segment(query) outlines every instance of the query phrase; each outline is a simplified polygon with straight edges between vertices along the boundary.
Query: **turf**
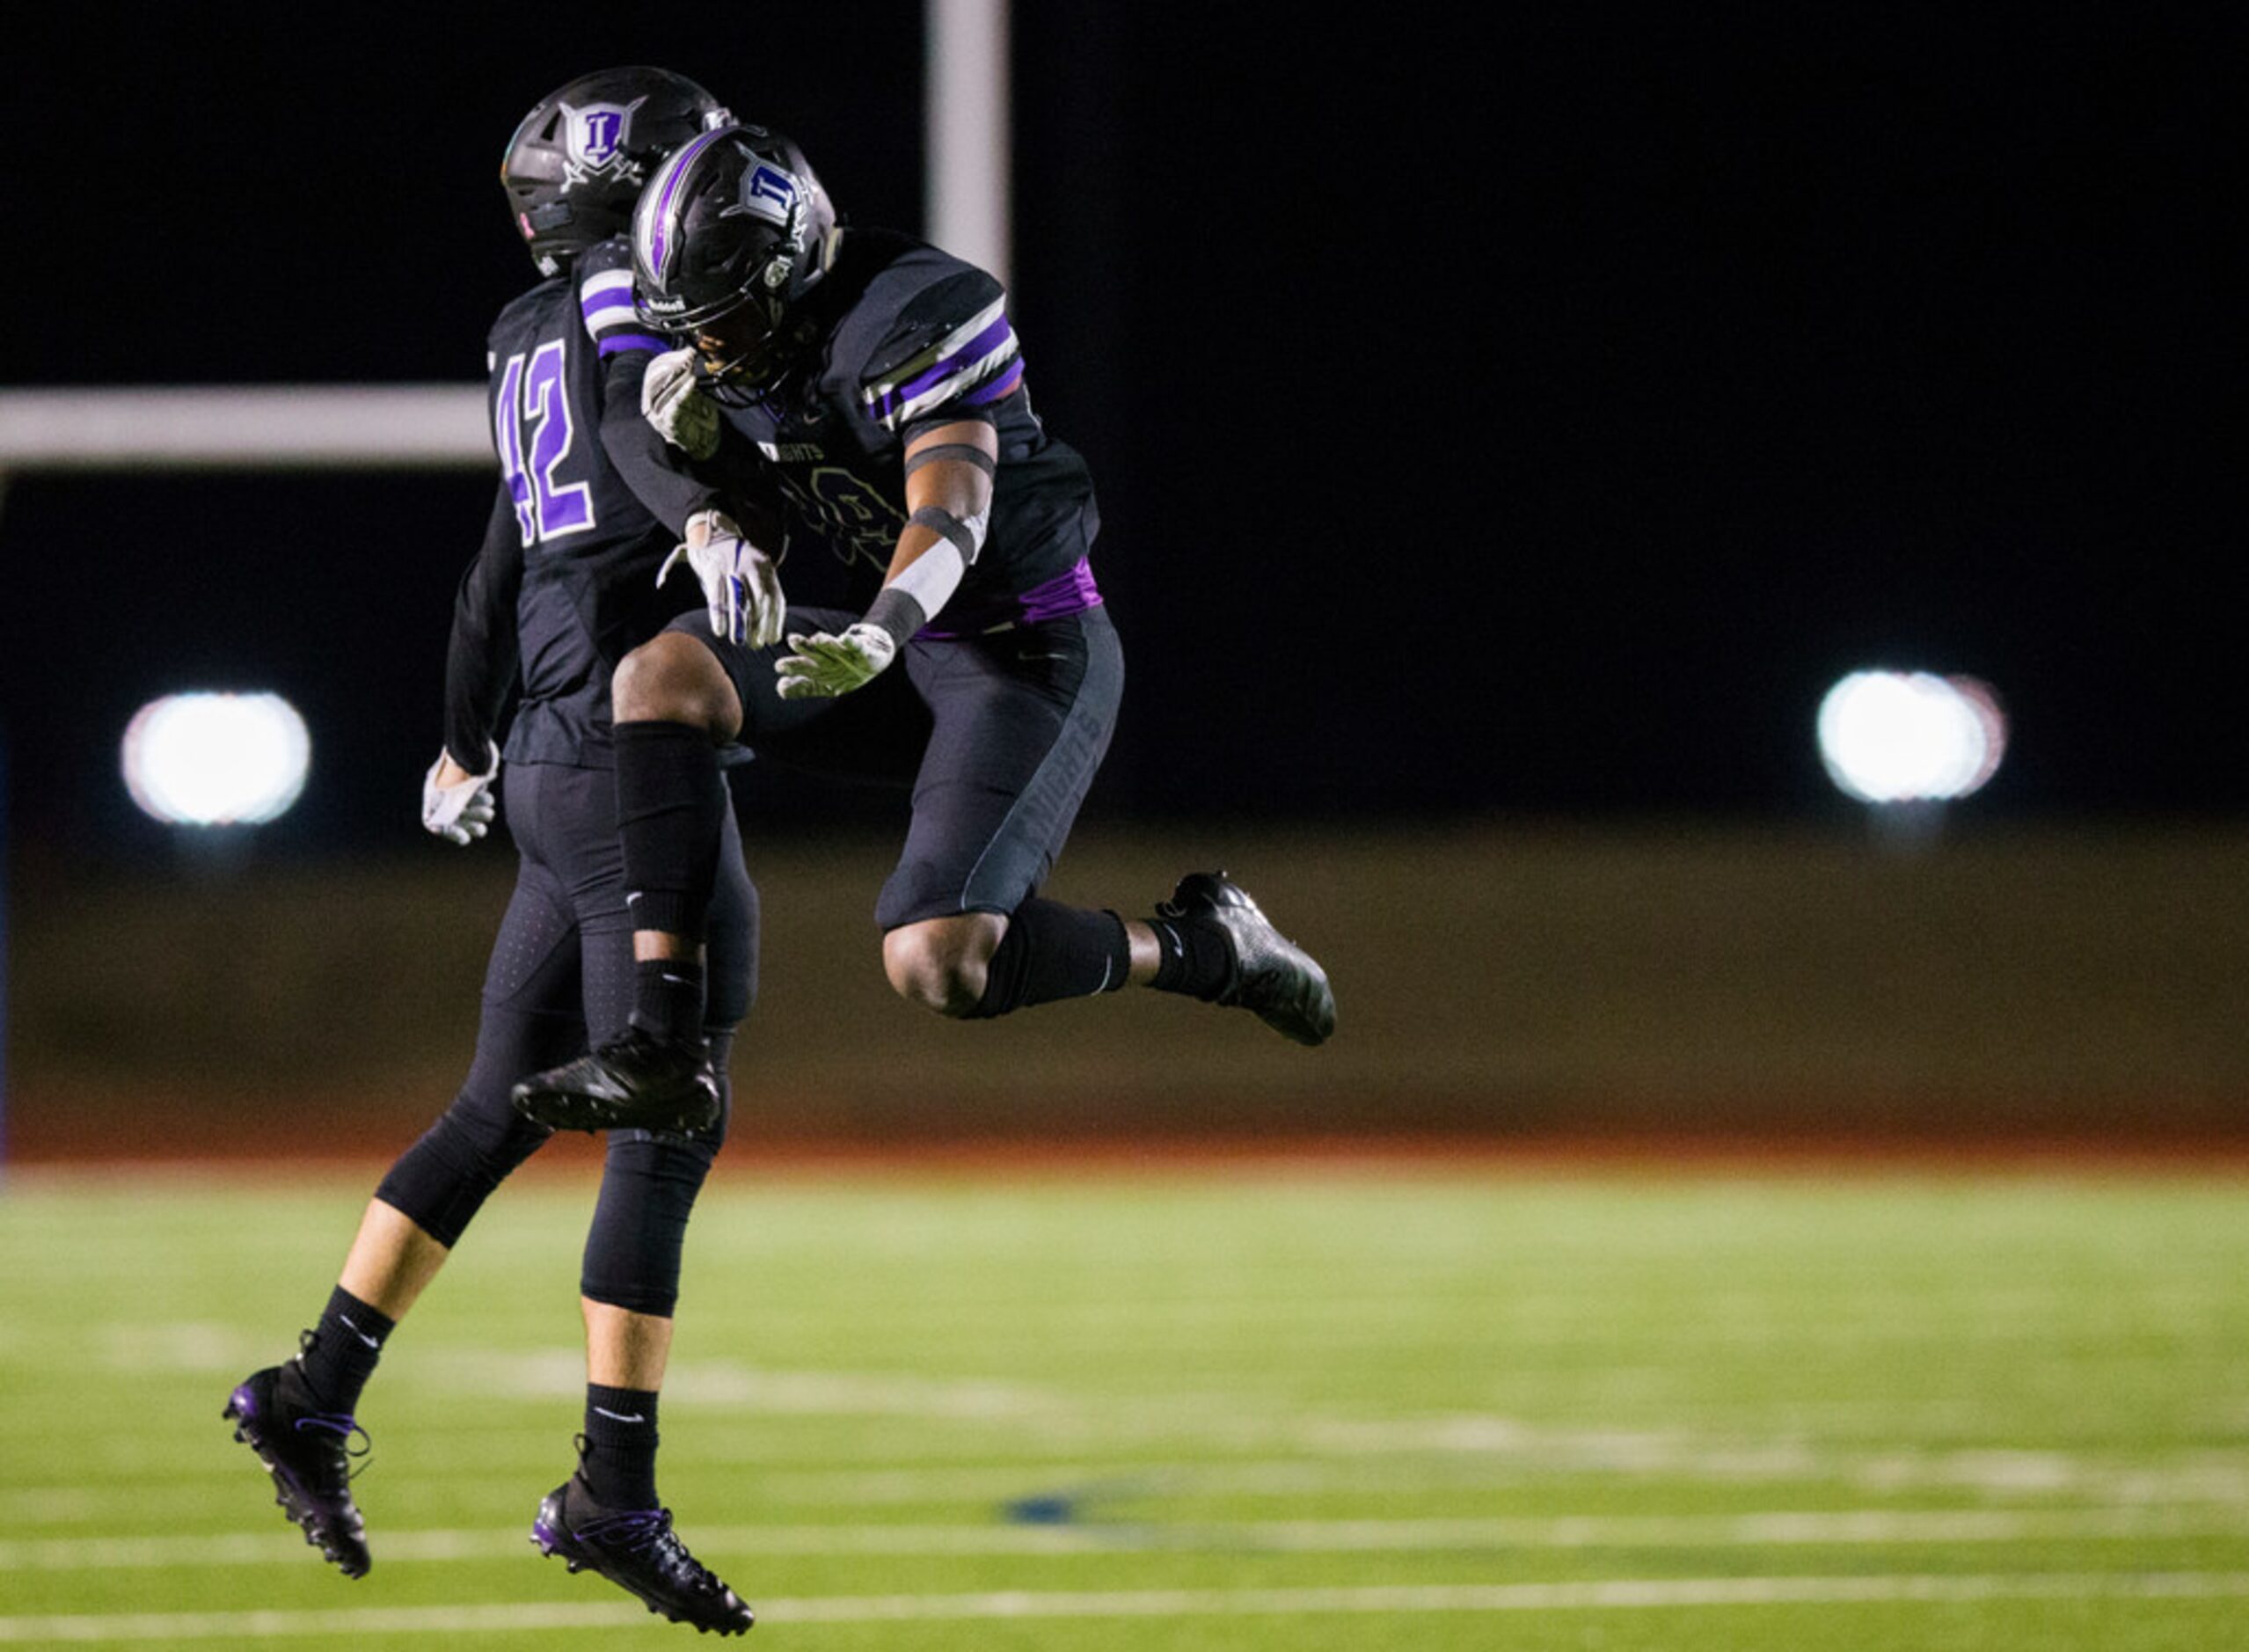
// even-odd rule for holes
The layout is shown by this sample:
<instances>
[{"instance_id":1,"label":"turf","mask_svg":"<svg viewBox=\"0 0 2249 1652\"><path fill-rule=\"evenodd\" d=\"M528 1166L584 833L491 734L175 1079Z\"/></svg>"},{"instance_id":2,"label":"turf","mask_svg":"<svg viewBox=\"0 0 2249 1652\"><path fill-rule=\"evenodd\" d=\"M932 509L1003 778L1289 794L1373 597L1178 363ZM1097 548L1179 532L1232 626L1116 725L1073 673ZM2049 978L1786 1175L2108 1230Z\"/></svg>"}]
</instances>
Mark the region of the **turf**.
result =
<instances>
[{"instance_id":1,"label":"turf","mask_svg":"<svg viewBox=\"0 0 2249 1652\"><path fill-rule=\"evenodd\" d=\"M665 1417L664 1491L692 1546L760 1609L754 1641L829 1648L2194 1648L2243 1645L2249 1616L2249 1182L2181 1176L1306 1172L765 1177L724 1168L697 1217ZM376 1567L357 1584L337 1578L286 1525L217 1413L233 1380L284 1354L324 1299L369 1181L214 1182L19 1174L0 1195L0 1644L405 1647L683 1644L607 1585L537 1558L524 1539L536 1502L567 1470L581 1391L573 1297L589 1186L544 1177L503 1191L398 1335L361 1412L376 1447L361 1487Z\"/></svg>"}]
</instances>

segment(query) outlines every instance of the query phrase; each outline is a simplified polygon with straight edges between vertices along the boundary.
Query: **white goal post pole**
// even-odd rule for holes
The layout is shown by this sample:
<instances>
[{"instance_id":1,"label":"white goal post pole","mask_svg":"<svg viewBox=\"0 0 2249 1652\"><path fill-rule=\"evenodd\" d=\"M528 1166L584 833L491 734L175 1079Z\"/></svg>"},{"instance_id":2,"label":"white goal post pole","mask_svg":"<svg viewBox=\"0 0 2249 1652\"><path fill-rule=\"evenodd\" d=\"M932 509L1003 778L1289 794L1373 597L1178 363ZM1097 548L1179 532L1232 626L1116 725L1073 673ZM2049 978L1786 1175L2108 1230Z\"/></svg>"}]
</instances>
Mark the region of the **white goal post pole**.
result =
<instances>
[{"instance_id":1,"label":"white goal post pole","mask_svg":"<svg viewBox=\"0 0 2249 1652\"><path fill-rule=\"evenodd\" d=\"M927 237L935 245L990 272L1004 285L1011 285L1010 18L1008 0L925 0L926 66L924 74Z\"/></svg>"},{"instance_id":2,"label":"white goal post pole","mask_svg":"<svg viewBox=\"0 0 2249 1652\"><path fill-rule=\"evenodd\" d=\"M201 386L0 390L0 477L12 471L259 469L490 469L495 465L482 384L460 384Z\"/></svg>"}]
</instances>

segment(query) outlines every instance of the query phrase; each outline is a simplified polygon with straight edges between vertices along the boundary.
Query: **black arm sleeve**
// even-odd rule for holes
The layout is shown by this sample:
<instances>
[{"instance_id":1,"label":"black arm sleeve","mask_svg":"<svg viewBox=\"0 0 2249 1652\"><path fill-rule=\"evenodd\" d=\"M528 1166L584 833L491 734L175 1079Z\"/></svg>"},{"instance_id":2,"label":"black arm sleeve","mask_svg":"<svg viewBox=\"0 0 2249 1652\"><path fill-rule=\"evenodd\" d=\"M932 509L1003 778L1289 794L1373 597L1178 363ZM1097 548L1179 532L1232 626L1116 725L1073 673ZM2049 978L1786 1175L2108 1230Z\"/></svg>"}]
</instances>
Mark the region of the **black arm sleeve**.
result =
<instances>
[{"instance_id":1,"label":"black arm sleeve","mask_svg":"<svg viewBox=\"0 0 2249 1652\"><path fill-rule=\"evenodd\" d=\"M651 357L642 351L623 351L607 358L601 439L604 452L639 501L675 534L683 533L688 517L715 504L719 489L697 476L686 455L670 446L641 413L641 382Z\"/></svg>"},{"instance_id":2,"label":"black arm sleeve","mask_svg":"<svg viewBox=\"0 0 2249 1652\"><path fill-rule=\"evenodd\" d=\"M506 698L514 686L520 661L515 609L523 570L522 537L509 491L500 485L481 550L464 572L456 596L446 668L445 748L456 762L476 774L486 771Z\"/></svg>"}]
</instances>

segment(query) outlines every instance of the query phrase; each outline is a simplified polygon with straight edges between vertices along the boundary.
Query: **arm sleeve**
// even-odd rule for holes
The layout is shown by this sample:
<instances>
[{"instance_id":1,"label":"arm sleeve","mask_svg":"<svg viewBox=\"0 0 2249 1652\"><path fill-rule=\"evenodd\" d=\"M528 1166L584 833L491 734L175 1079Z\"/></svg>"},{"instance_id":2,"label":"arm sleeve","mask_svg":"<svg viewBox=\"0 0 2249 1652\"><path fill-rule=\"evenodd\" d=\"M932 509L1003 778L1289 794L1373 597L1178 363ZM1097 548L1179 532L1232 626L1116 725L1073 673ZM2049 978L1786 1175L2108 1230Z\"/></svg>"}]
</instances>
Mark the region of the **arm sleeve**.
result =
<instances>
[{"instance_id":1,"label":"arm sleeve","mask_svg":"<svg viewBox=\"0 0 2249 1652\"><path fill-rule=\"evenodd\" d=\"M488 764L490 743L496 738L502 709L515 680L520 657L515 612L523 567L522 537L511 498L504 484L498 491L482 548L465 571L457 590L448 652L445 699L445 749L465 768L480 774Z\"/></svg>"},{"instance_id":2,"label":"arm sleeve","mask_svg":"<svg viewBox=\"0 0 2249 1652\"><path fill-rule=\"evenodd\" d=\"M674 533L683 535L687 519L702 510L716 508L730 515L751 543L777 556L784 545L782 511L759 462L742 443L722 442L721 450L709 463L697 464L668 442L640 413L640 384L650 357L644 354L610 356L607 365L602 440L605 453L640 502Z\"/></svg>"},{"instance_id":3,"label":"arm sleeve","mask_svg":"<svg viewBox=\"0 0 2249 1652\"><path fill-rule=\"evenodd\" d=\"M581 318L602 368L601 442L606 457L639 501L676 535L690 515L712 505L719 491L648 423L641 411L641 387L648 364L668 344L640 319L634 307L631 245L620 237L586 250L574 270Z\"/></svg>"},{"instance_id":4,"label":"arm sleeve","mask_svg":"<svg viewBox=\"0 0 2249 1652\"><path fill-rule=\"evenodd\" d=\"M638 501L673 533L681 532L689 518L712 503L718 493L641 414L641 379L666 345L632 307L632 244L618 237L588 248L577 261L578 314L601 364L601 448Z\"/></svg>"},{"instance_id":5,"label":"arm sleeve","mask_svg":"<svg viewBox=\"0 0 2249 1652\"><path fill-rule=\"evenodd\" d=\"M683 532L688 517L719 502L719 488L697 473L692 462L669 445L641 413L641 382L652 356L641 351L614 353L606 358L601 440L604 452L637 499L675 534Z\"/></svg>"}]
</instances>

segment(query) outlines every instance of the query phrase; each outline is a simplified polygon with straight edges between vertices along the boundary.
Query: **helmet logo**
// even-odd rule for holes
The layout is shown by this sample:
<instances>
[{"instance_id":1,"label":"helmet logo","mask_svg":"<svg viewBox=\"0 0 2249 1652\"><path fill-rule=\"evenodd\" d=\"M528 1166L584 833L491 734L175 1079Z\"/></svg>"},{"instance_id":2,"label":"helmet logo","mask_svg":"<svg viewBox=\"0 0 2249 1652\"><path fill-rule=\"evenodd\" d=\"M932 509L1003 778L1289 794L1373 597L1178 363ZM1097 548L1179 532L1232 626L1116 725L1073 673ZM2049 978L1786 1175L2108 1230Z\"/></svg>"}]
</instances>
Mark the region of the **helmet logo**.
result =
<instances>
[{"instance_id":1,"label":"helmet logo","mask_svg":"<svg viewBox=\"0 0 2249 1652\"><path fill-rule=\"evenodd\" d=\"M723 216L748 214L787 231L798 201L798 185L787 172L762 163L747 173L742 179L739 203L724 210Z\"/></svg>"},{"instance_id":2,"label":"helmet logo","mask_svg":"<svg viewBox=\"0 0 2249 1652\"><path fill-rule=\"evenodd\" d=\"M647 100L645 96L628 104L593 103L578 108L566 103L560 106L566 122L565 180L562 190L597 179L605 183L639 183L644 170L629 151L632 115Z\"/></svg>"},{"instance_id":3,"label":"helmet logo","mask_svg":"<svg viewBox=\"0 0 2249 1652\"><path fill-rule=\"evenodd\" d=\"M796 178L785 170L761 162L741 177L739 201L723 209L720 217L748 216L770 224L784 232L783 245L763 268L762 279L768 289L777 290L786 285L793 270L796 255L802 251L804 219L799 209L800 187Z\"/></svg>"}]
</instances>

